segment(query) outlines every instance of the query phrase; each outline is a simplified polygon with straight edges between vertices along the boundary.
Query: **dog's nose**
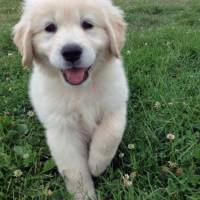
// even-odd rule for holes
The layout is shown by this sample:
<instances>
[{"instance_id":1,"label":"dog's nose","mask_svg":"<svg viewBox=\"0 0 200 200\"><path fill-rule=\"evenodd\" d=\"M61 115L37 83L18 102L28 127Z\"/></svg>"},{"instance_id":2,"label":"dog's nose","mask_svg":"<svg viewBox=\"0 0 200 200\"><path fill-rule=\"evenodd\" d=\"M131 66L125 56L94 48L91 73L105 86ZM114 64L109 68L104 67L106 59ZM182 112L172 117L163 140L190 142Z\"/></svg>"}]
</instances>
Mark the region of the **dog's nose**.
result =
<instances>
[{"instance_id":1,"label":"dog's nose","mask_svg":"<svg viewBox=\"0 0 200 200\"><path fill-rule=\"evenodd\" d=\"M67 45L63 47L61 52L62 54L62 55L66 61L73 63L80 59L81 55L83 50L82 49L79 45L73 44L69 44L71 45Z\"/></svg>"}]
</instances>

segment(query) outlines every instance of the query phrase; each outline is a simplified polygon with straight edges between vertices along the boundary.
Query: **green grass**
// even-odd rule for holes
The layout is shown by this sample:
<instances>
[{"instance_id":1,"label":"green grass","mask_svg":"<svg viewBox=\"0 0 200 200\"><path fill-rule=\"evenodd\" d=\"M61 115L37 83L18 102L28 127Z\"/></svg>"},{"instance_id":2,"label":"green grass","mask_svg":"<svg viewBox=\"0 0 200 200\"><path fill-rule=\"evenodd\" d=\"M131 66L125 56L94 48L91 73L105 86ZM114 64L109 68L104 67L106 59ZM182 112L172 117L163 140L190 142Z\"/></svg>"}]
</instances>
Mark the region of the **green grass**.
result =
<instances>
[{"instance_id":1,"label":"green grass","mask_svg":"<svg viewBox=\"0 0 200 200\"><path fill-rule=\"evenodd\" d=\"M200 194L200 0L116 0L116 3L124 9L127 22L129 23L129 30L127 36L127 42L123 53L130 86L130 94L128 123L124 139L112 164L104 175L95 180L98 195L101 200L200 200ZM49 199L56 200L65 199L69 200L70 196L65 190L63 180L59 175L52 160L44 137L43 130L36 117L31 115L30 111L32 110L27 93L27 82L31 71L21 69L21 57L11 41L11 28L20 17L20 0L0 0L0 199L11 200ZM136 177L132 178L133 186L127 187L121 177L136 171ZM167 139L167 133L174 133L175 139L171 141ZM16 170L21 170L22 174L16 177ZM128 144L134 144L135 149L129 149ZM120 158L119 153L124 153L124 157Z\"/></svg>"}]
</instances>

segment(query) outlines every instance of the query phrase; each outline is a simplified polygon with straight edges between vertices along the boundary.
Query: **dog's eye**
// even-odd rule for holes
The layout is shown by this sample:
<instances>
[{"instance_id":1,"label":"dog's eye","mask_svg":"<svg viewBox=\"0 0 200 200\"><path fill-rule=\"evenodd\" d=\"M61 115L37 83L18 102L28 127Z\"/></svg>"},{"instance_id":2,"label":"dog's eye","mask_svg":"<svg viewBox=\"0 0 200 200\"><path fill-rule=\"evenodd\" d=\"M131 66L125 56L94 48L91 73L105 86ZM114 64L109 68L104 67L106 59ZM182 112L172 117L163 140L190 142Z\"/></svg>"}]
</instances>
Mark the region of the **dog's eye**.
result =
<instances>
[{"instance_id":1,"label":"dog's eye","mask_svg":"<svg viewBox=\"0 0 200 200\"><path fill-rule=\"evenodd\" d=\"M45 31L51 33L55 33L57 29L56 25L52 23L50 24L45 27Z\"/></svg>"},{"instance_id":2,"label":"dog's eye","mask_svg":"<svg viewBox=\"0 0 200 200\"><path fill-rule=\"evenodd\" d=\"M91 22L87 21L83 21L81 25L84 30L92 29L94 26Z\"/></svg>"}]
</instances>

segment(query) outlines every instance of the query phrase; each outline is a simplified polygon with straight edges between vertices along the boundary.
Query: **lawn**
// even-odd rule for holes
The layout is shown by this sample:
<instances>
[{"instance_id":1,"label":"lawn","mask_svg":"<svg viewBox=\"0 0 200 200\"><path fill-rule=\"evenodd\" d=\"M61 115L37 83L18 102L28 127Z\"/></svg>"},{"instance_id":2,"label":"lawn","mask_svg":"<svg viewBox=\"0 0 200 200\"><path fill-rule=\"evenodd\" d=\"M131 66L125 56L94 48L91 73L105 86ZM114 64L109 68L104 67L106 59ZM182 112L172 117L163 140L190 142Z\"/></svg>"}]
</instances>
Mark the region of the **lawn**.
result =
<instances>
[{"instance_id":1,"label":"lawn","mask_svg":"<svg viewBox=\"0 0 200 200\"><path fill-rule=\"evenodd\" d=\"M129 81L130 91L128 122L124 139L112 164L108 169L105 174L95 180L98 195L100 200L200 200L200 0L116 0L116 4L123 8L129 27L126 46L123 51L125 66ZM39 123L32 109L27 93L27 83L31 70L23 70L21 66L21 59L19 54L12 42L11 33L12 27L20 17L20 0L0 0L0 200L44 200L48 199L57 200L65 199L70 200L70 196L65 190L63 180L59 175L50 155L44 136L43 129Z\"/></svg>"}]
</instances>

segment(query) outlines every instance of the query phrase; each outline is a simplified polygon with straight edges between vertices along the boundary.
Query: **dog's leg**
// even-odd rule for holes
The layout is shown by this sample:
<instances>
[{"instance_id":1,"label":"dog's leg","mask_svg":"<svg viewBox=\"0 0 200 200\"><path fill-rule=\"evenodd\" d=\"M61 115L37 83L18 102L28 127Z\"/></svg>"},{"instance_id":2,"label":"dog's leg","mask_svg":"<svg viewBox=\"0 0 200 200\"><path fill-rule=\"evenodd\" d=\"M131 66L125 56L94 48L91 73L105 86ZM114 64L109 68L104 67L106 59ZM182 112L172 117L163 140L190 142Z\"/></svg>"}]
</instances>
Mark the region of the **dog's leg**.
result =
<instances>
[{"instance_id":1,"label":"dog's leg","mask_svg":"<svg viewBox=\"0 0 200 200\"><path fill-rule=\"evenodd\" d=\"M53 157L57 165L59 171L62 175L64 177L67 188L70 193L74 194L75 200L82 200L95 199L95 192L91 175L89 170L88 165L87 147L85 143L82 139L81 136L76 133L71 131L67 131L65 127L61 130L55 129L47 130L47 140Z\"/></svg>"},{"instance_id":2,"label":"dog's leg","mask_svg":"<svg viewBox=\"0 0 200 200\"><path fill-rule=\"evenodd\" d=\"M110 114L104 118L102 122L96 130L93 136L90 148L89 157L89 167L91 172L93 176L98 176L103 172L104 172L107 167L110 163L115 154L120 143L123 135L126 123L126 106L123 106L121 109L115 112Z\"/></svg>"}]
</instances>

